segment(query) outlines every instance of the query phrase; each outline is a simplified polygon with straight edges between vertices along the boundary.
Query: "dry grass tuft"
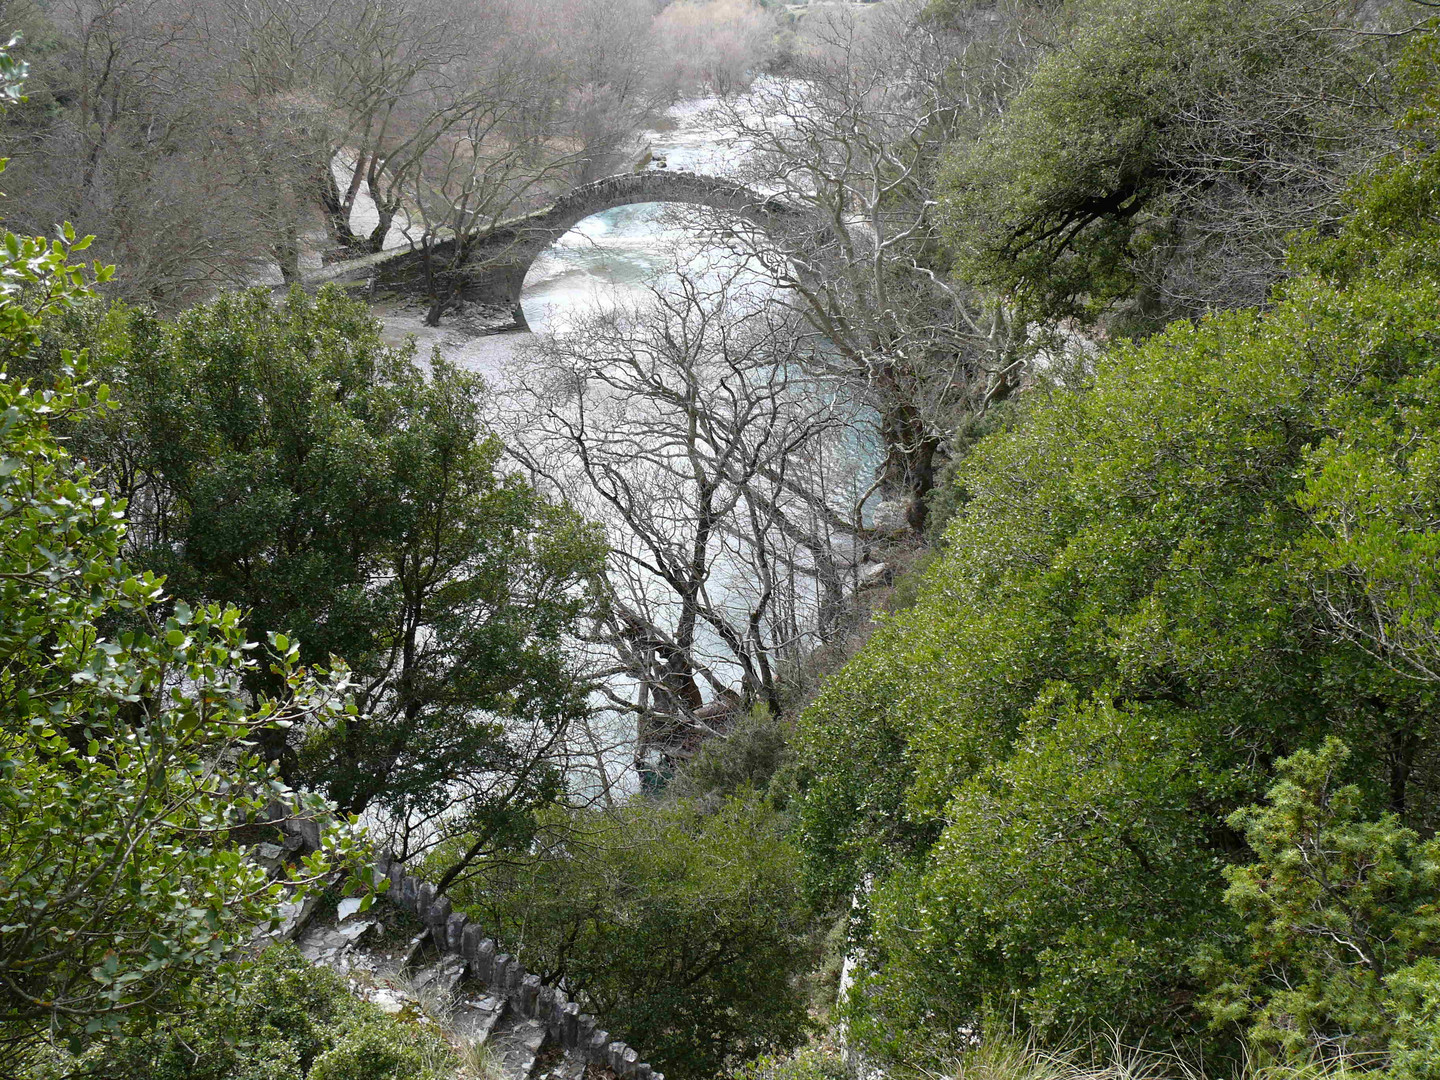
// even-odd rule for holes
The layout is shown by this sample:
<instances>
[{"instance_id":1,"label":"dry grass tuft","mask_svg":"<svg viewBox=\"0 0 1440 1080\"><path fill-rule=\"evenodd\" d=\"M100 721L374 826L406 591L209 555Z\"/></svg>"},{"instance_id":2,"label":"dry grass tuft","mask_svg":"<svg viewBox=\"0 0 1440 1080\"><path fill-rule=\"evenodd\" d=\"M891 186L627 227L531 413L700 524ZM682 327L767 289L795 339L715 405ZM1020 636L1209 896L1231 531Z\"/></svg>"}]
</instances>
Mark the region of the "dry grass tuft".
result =
<instances>
[{"instance_id":1,"label":"dry grass tuft","mask_svg":"<svg viewBox=\"0 0 1440 1080\"><path fill-rule=\"evenodd\" d=\"M1200 1071L1175 1055L1134 1048L1111 1036L1103 1047L1092 1046L1071 1051L1055 1051L1038 1046L1019 1037L991 1038L978 1045L945 1073L928 1073L932 1080L1361 1080L1362 1076L1374 1077L1374 1070L1358 1060L1342 1056L1306 1064L1263 1065L1250 1060L1234 1071L1219 1076Z\"/></svg>"}]
</instances>

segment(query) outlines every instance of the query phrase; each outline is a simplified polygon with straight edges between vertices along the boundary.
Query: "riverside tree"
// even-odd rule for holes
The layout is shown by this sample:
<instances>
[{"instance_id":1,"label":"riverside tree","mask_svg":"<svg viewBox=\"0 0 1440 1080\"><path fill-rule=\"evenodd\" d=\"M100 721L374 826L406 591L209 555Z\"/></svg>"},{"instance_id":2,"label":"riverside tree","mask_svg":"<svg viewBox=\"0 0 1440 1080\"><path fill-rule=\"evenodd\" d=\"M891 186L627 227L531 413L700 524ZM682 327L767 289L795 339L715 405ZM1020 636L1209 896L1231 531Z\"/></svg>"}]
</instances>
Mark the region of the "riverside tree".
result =
<instances>
[{"instance_id":1,"label":"riverside tree","mask_svg":"<svg viewBox=\"0 0 1440 1080\"><path fill-rule=\"evenodd\" d=\"M449 196L469 205L465 228L483 226L485 206L500 205L493 182L477 211L475 175L495 180L494 161L506 161L505 203L543 197L615 170L640 122L670 101L670 84L652 72L651 0L548 0L544 3L442 3L437 0L81 0L14 0L0 7L8 32L22 31L33 66L29 103L10 110L2 121L14 162L6 213L14 226L40 232L65 219L99 235L102 251L121 265L111 293L170 311L277 271L288 283L300 279L302 257L337 247L348 253L379 250L396 227L410 225L413 234L455 226Z\"/></svg>"},{"instance_id":2,"label":"riverside tree","mask_svg":"<svg viewBox=\"0 0 1440 1080\"><path fill-rule=\"evenodd\" d=\"M797 362L795 321L773 306L751 270L727 264L704 275L686 272L637 309L597 315L545 340L516 366L511 448L532 472L606 525L611 544L606 602L593 635L602 688L615 708L640 720L642 746L664 758L688 754L698 736L721 732L734 715L760 703L779 716L793 698L787 685L807 651L839 635L864 550L862 452L850 435L858 412L842 385L807 375ZM726 706L708 722L698 715L709 701ZM664 771L672 763L656 758L644 767Z\"/></svg>"},{"instance_id":3,"label":"riverside tree","mask_svg":"<svg viewBox=\"0 0 1440 1080\"><path fill-rule=\"evenodd\" d=\"M754 183L812 212L784 231L733 229L737 244L786 287L781 296L813 334L811 349L797 359L818 376L843 382L874 411L883 457L877 490L903 509L903 519L916 533L924 530L930 493L947 455L949 437L966 416L982 412L1017 386L1024 332L1007 306L952 279L939 239L933 192L934 165L962 114L951 77L963 58L964 40L940 32L919 17L918 5L906 1L863 20L844 8L817 14L806 23L812 46L789 65L796 79L758 84L748 101L721 106L724 118L753 157Z\"/></svg>"},{"instance_id":4,"label":"riverside tree","mask_svg":"<svg viewBox=\"0 0 1440 1080\"><path fill-rule=\"evenodd\" d=\"M259 187L252 132L216 95L204 13L181 0L97 0L93 3L46 4L22 2L5 5L6 32L23 32L19 55L33 58L25 103L8 109L3 120L11 166L7 174L6 220L12 228L44 234L62 220L99 237L96 250L122 264L107 290L150 302L176 305L194 301L223 282L241 282L258 261L270 257L274 236L268 187Z\"/></svg>"}]
</instances>

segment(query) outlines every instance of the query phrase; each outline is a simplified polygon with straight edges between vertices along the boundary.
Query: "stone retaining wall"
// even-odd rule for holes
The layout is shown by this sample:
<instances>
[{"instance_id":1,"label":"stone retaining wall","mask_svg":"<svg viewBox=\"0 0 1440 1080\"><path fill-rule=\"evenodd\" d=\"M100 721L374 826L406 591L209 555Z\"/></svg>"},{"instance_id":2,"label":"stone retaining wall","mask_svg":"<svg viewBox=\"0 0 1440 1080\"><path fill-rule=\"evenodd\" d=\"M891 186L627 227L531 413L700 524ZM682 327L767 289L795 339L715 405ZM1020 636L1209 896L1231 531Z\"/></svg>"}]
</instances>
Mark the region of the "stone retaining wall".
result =
<instances>
[{"instance_id":1,"label":"stone retaining wall","mask_svg":"<svg viewBox=\"0 0 1440 1080\"><path fill-rule=\"evenodd\" d=\"M453 911L449 898L436 896L434 886L410 874L387 853L376 862L377 879L388 877L391 883L388 897L394 904L418 916L430 931L433 942L443 950L458 954L466 963L472 976L487 985L492 993L505 998L518 1015L544 1023L556 1045L576 1053L589 1063L610 1069L624 1080L665 1080L662 1074L641 1061L637 1051L610 1036L595 1017L585 1012L560 989L542 985L539 977L527 972L519 960L500 950L501 946L463 913Z\"/></svg>"},{"instance_id":2,"label":"stone retaining wall","mask_svg":"<svg viewBox=\"0 0 1440 1080\"><path fill-rule=\"evenodd\" d=\"M664 1080L664 1074L641 1061L637 1051L612 1037L595 1016L583 1012L560 988L543 986L539 977L528 972L517 958L501 951L501 946L463 913L453 911L450 899L437 895L434 886L405 871L405 867L388 852L383 852L373 867L375 884L388 877L390 885L385 897L393 904L417 916L430 932L432 941L441 952L455 954L465 961L470 976L487 985L491 994L503 998L517 1015L543 1023L554 1043L592 1065L612 1070L622 1080ZM320 826L312 819L283 816L282 828L286 833L299 838L305 848L315 851L320 845Z\"/></svg>"}]
</instances>

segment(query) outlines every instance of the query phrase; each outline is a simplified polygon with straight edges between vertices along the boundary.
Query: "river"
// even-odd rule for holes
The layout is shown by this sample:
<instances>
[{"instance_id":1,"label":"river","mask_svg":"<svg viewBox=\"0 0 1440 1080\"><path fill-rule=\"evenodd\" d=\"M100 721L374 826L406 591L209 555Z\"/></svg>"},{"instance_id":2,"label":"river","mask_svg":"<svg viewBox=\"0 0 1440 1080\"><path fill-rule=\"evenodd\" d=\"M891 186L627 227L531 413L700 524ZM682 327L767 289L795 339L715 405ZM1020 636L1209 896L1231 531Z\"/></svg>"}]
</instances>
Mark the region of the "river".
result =
<instances>
[{"instance_id":1,"label":"river","mask_svg":"<svg viewBox=\"0 0 1440 1080\"><path fill-rule=\"evenodd\" d=\"M520 385L514 373L524 365L523 347L539 334L565 334L567 323L599 308L642 303L656 290L665 291L682 267L689 273L715 271L720 263L733 265L734 253L712 241L665 204L635 204L600 213L583 220L535 261L525 280L520 304L531 332L482 333L453 317L438 328L424 327L418 306L377 308L388 338L396 344L413 335L423 358L435 347L450 362L483 375L490 387L488 402L494 425L514 445L528 443L531 435L519 404ZM639 141L671 169L715 175L737 175L746 161L737 133L716 122L711 99L685 102L671 109L659 129L643 134ZM606 714L602 708L597 720L605 729L595 732L608 781L602 786L621 796L635 790L635 719L628 711ZM753 591L746 566L718 557L709 584L724 605ZM604 504L579 497L576 504L585 514L605 523L613 546L626 546L625 526L610 516ZM716 657L725 652L722 642L702 626L696 648ZM739 676L722 659L715 668L727 678ZM865 454L856 453L851 471L859 475Z\"/></svg>"}]
</instances>

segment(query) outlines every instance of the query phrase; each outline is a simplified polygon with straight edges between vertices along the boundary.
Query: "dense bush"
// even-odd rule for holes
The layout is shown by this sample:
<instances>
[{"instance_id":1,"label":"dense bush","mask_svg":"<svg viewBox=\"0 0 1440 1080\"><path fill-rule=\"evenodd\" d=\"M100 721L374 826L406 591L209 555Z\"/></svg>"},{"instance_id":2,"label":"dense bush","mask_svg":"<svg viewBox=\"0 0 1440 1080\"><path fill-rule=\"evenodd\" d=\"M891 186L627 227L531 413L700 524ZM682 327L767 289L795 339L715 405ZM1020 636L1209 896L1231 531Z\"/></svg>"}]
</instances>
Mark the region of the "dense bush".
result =
<instances>
[{"instance_id":1,"label":"dense bush","mask_svg":"<svg viewBox=\"0 0 1440 1080\"><path fill-rule=\"evenodd\" d=\"M1280 272L1288 232L1334 218L1346 180L1391 142L1386 113L1393 47L1389 39L1345 33L1343 3L1298 5L1278 0L1073 0L1053 7L1049 46L1039 49L1033 73L1016 96L974 138L955 142L940 181L943 221L963 273L974 282L999 290L1038 316L1095 315L1117 300L1137 299L1146 329L1212 308L1261 303Z\"/></svg>"},{"instance_id":2,"label":"dense bush","mask_svg":"<svg viewBox=\"0 0 1440 1080\"><path fill-rule=\"evenodd\" d=\"M279 301L261 289L227 294L169 320L126 306L81 309L54 329L29 365L43 371L66 345L85 346L122 409L67 426L66 433L112 492L131 507L127 555L167 577L169 590L187 601L234 603L258 633L276 632L298 639L300 662L319 665L342 656L353 670L356 713L343 724L301 725L265 746L290 781L324 791L350 814L378 804L398 817L444 816L445 822L502 836L555 794L567 725L586 710L585 686L563 644L593 605L591 584L604 562L600 532L502 466L502 446L481 421L485 385L436 357L422 367L412 345L391 348L365 305L331 286L310 297L297 289ZM247 673L247 689L273 692L274 675L261 667Z\"/></svg>"},{"instance_id":3,"label":"dense bush","mask_svg":"<svg viewBox=\"0 0 1440 1080\"><path fill-rule=\"evenodd\" d=\"M731 1075L732 1080L844 1080L849 1074L843 1061L833 1052L816 1048L806 1048L787 1057L768 1055L756 1059L733 1071Z\"/></svg>"},{"instance_id":4,"label":"dense bush","mask_svg":"<svg viewBox=\"0 0 1440 1080\"><path fill-rule=\"evenodd\" d=\"M84 380L84 357L71 355L52 379L24 383L0 376L0 1044L20 1063L45 1039L81 1046L125 1028L140 1027L186 998L196 970L207 970L276 913L283 887L246 858L232 833L275 798L295 799L254 750L254 740L301 722L335 723L344 717L346 677L298 667L295 644L276 636L267 656L249 639L236 608L177 603L153 574L135 572L121 559L126 510L96 484L87 465L70 454L55 433L104 415L111 407L107 388ZM86 295L83 272L67 260L85 244L5 235L0 257L0 349L9 358L34 352L44 325ZM312 881L357 844L348 830L327 830L327 848L291 874L296 883ZM263 664L270 669L273 696L248 695L244 684ZM306 797L305 811L326 814L322 800Z\"/></svg>"},{"instance_id":5,"label":"dense bush","mask_svg":"<svg viewBox=\"0 0 1440 1080\"><path fill-rule=\"evenodd\" d=\"M157 1029L74 1062L57 1057L35 1071L34 1080L74 1070L89 1076L98 1067L109 1080L449 1080L458 1064L447 1042L413 1018L392 1017L352 996L343 979L330 969L309 964L292 946L274 946L248 965L233 986L202 978L195 989L198 1005L166 1016Z\"/></svg>"},{"instance_id":6,"label":"dense bush","mask_svg":"<svg viewBox=\"0 0 1440 1080\"><path fill-rule=\"evenodd\" d=\"M795 761L789 741L790 724L772 715L763 705L735 721L724 737L706 740L692 757L684 762L667 784L665 792L670 797L720 799L746 789L763 792L782 810L787 799L788 771Z\"/></svg>"}]
</instances>

